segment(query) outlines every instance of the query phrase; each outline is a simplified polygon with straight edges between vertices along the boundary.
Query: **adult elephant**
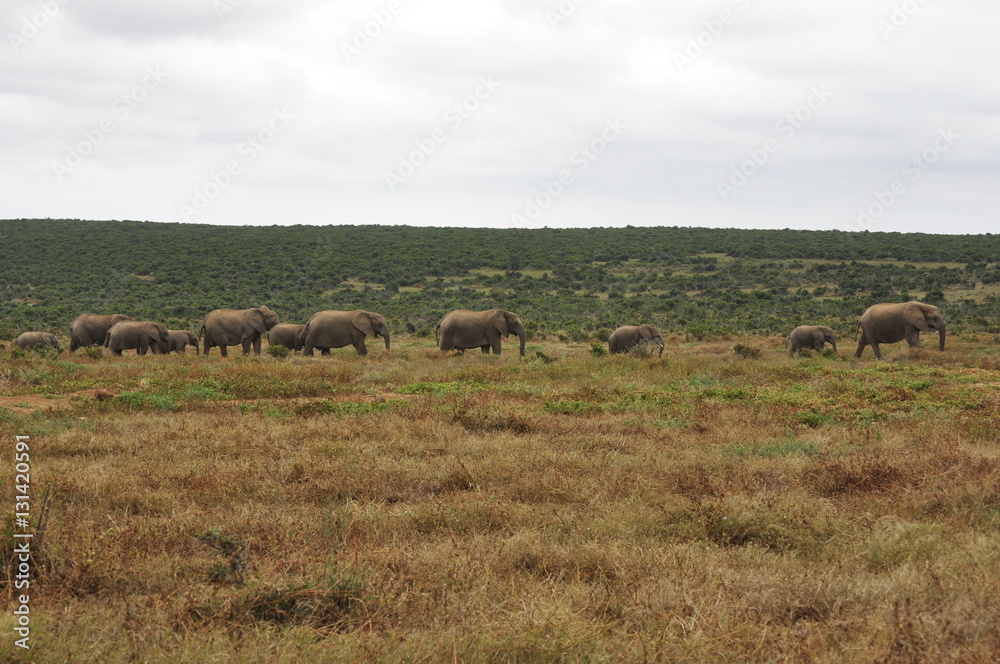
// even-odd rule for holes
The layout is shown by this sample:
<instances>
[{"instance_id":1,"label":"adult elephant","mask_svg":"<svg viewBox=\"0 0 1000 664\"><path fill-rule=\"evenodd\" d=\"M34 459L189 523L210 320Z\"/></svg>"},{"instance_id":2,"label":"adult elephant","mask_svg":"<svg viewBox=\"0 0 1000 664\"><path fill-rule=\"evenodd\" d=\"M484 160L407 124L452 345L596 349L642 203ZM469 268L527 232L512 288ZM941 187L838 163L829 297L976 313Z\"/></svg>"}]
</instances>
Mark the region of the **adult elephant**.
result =
<instances>
[{"instance_id":1,"label":"adult elephant","mask_svg":"<svg viewBox=\"0 0 1000 664\"><path fill-rule=\"evenodd\" d=\"M251 345L255 355L260 356L261 336L279 323L278 314L265 306L242 310L222 309L213 310L206 316L201 328L201 335L204 341L203 354L208 355L211 346L219 346L223 358L228 357L227 346L242 345L244 357L250 354Z\"/></svg>"},{"instance_id":2,"label":"adult elephant","mask_svg":"<svg viewBox=\"0 0 1000 664\"><path fill-rule=\"evenodd\" d=\"M482 311L455 310L445 315L436 327L435 336L441 350L461 349L480 348L485 355L491 350L497 355L501 354L501 338L506 338L512 333L520 338L520 355L525 356L526 331L519 317L516 313L498 309Z\"/></svg>"},{"instance_id":3,"label":"adult elephant","mask_svg":"<svg viewBox=\"0 0 1000 664\"><path fill-rule=\"evenodd\" d=\"M306 325L281 323L272 328L268 333L267 339L270 346L282 346L293 351L300 351L302 347L298 340L300 334Z\"/></svg>"},{"instance_id":4,"label":"adult elephant","mask_svg":"<svg viewBox=\"0 0 1000 664\"><path fill-rule=\"evenodd\" d=\"M795 328L788 336L786 343L792 358L801 348L810 348L821 351L826 343L830 343L835 353L837 349L835 332L829 327L817 325L802 325Z\"/></svg>"},{"instance_id":5,"label":"adult elephant","mask_svg":"<svg viewBox=\"0 0 1000 664\"><path fill-rule=\"evenodd\" d=\"M145 355L150 349L155 354L167 354L169 350L170 338L167 328L162 324L148 321L123 321L114 325L108 332L104 345L116 356L121 356L123 350L135 349L138 355Z\"/></svg>"},{"instance_id":6,"label":"adult elephant","mask_svg":"<svg viewBox=\"0 0 1000 664\"><path fill-rule=\"evenodd\" d=\"M359 355L367 355L365 341L366 337L376 335L383 337L386 349L390 350L390 335L386 319L380 314L360 310L346 311L327 310L314 313L297 337L297 344L301 348L303 355L312 356L314 349L319 348L324 355L329 354L330 349L353 345Z\"/></svg>"},{"instance_id":7,"label":"adult elephant","mask_svg":"<svg viewBox=\"0 0 1000 664\"><path fill-rule=\"evenodd\" d=\"M111 327L119 322L135 320L128 316L120 314L88 314L80 314L72 323L70 327L70 352L75 352L76 348L91 346L99 346L104 344L107 334Z\"/></svg>"},{"instance_id":8,"label":"adult elephant","mask_svg":"<svg viewBox=\"0 0 1000 664\"><path fill-rule=\"evenodd\" d=\"M53 334L42 332L33 331L23 333L17 337L14 343L18 349L23 350L34 347L49 347L58 350L60 347L58 339Z\"/></svg>"},{"instance_id":9,"label":"adult elephant","mask_svg":"<svg viewBox=\"0 0 1000 664\"><path fill-rule=\"evenodd\" d=\"M193 332L185 330L168 330L169 343L168 344L168 352L176 352L180 354L186 354L186 345L192 345L197 355L199 352L199 342L196 335Z\"/></svg>"},{"instance_id":10,"label":"adult elephant","mask_svg":"<svg viewBox=\"0 0 1000 664\"><path fill-rule=\"evenodd\" d=\"M911 301L904 303L884 303L871 306L861 316L859 326L862 330L855 356L860 358L866 345L871 345L877 360L882 358L879 345L883 343L894 343L905 339L911 347L923 347L918 334L922 331L937 330L939 335L939 349L945 351L946 324L938 307L917 301Z\"/></svg>"},{"instance_id":11,"label":"adult elephant","mask_svg":"<svg viewBox=\"0 0 1000 664\"><path fill-rule=\"evenodd\" d=\"M645 344L659 347L659 358L664 350L664 342L661 334L656 327L646 324L640 325L628 325L617 328L610 336L608 340L610 353L615 354L627 353L631 348Z\"/></svg>"}]
</instances>

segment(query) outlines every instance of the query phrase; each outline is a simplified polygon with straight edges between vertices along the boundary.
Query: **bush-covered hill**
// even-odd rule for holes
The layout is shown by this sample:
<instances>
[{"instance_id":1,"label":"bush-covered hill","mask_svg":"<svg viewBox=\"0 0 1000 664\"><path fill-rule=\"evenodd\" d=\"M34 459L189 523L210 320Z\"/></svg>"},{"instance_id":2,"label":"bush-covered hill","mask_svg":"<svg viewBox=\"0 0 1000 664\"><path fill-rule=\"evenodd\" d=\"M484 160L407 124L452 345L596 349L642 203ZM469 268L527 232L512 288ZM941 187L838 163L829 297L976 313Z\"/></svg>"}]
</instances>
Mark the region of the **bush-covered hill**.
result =
<instances>
[{"instance_id":1,"label":"bush-covered hill","mask_svg":"<svg viewBox=\"0 0 1000 664\"><path fill-rule=\"evenodd\" d=\"M0 338L11 338L24 329L46 329L63 335L78 313L115 311L195 330L210 309L267 304L287 322L304 322L315 310L366 308L386 314L396 332L430 333L435 322L450 309L503 307L519 312L532 333L560 334L581 340L623 323L651 320L666 330L700 336L749 333L782 334L800 322L825 322L847 334L870 303L918 298L942 305L953 331L1000 333L1000 235L969 236L823 231L703 229L692 228L494 229L419 228L400 226L293 226L241 227L123 221L43 220L0 220Z\"/></svg>"}]
</instances>

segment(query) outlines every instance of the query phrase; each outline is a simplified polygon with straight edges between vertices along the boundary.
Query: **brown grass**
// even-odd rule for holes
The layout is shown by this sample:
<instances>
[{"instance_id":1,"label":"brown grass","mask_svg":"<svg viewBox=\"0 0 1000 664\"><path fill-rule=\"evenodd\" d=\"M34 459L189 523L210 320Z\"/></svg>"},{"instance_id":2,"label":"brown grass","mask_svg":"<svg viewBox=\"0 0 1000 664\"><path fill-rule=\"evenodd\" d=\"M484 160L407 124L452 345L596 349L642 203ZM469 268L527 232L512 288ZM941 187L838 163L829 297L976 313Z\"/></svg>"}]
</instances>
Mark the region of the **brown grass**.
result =
<instances>
[{"instance_id":1,"label":"brown grass","mask_svg":"<svg viewBox=\"0 0 1000 664\"><path fill-rule=\"evenodd\" d=\"M670 340L662 358L590 357L587 344L532 343L526 357L441 354L428 341L399 337L392 352L311 358L0 356L0 403L23 403L17 410L0 406L0 435L31 434L33 494L49 487L55 497L31 599L34 661L651 662L655 661L988 662L1000 651L1000 402L995 346L980 340L950 340L946 354L886 346L886 362L818 354L792 359L775 339L740 340L760 354L737 357L732 340L689 344ZM9 572L0 584L7 606L0 620L0 660L24 656L12 643L14 587ZM48 393L57 408L35 406Z\"/></svg>"}]
</instances>

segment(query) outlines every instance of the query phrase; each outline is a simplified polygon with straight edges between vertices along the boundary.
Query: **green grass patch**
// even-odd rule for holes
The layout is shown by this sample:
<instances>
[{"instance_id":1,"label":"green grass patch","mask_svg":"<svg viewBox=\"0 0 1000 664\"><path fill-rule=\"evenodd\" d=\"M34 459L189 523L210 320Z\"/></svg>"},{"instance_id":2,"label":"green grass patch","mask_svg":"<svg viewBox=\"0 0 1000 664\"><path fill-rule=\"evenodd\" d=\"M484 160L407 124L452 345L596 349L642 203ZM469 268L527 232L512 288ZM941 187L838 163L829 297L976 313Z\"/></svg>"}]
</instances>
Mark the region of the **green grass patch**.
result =
<instances>
[{"instance_id":1,"label":"green grass patch","mask_svg":"<svg viewBox=\"0 0 1000 664\"><path fill-rule=\"evenodd\" d=\"M445 396L465 394L472 390L474 387L467 382L444 382L440 383L430 382L416 382L409 383L401 387L398 392L402 394L424 394L434 396Z\"/></svg>"}]
</instances>

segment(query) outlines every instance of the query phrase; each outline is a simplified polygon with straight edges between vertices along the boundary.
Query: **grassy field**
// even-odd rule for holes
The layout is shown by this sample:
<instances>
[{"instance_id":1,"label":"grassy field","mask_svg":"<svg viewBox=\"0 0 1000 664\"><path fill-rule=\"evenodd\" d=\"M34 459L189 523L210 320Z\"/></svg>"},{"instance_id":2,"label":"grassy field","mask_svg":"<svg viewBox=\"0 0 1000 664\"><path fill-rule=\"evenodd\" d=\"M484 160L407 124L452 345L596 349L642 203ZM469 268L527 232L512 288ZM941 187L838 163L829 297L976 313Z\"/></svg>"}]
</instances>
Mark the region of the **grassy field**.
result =
<instances>
[{"instance_id":1,"label":"grassy field","mask_svg":"<svg viewBox=\"0 0 1000 664\"><path fill-rule=\"evenodd\" d=\"M988 662L1000 651L1000 345L991 338L950 338L947 352L885 345L886 362L853 359L853 346L789 359L780 338L752 338L694 343L670 339L662 359L599 356L587 344L529 343L527 357L443 354L426 340L398 336L393 349L358 358L350 348L328 357L101 356L0 352L0 430L8 453L1 479L5 504L0 660L128 662L653 662L657 661ZM32 516L37 518L43 490L51 490L50 512L31 588L31 651L14 646L12 527L15 435L31 435Z\"/></svg>"}]
</instances>

